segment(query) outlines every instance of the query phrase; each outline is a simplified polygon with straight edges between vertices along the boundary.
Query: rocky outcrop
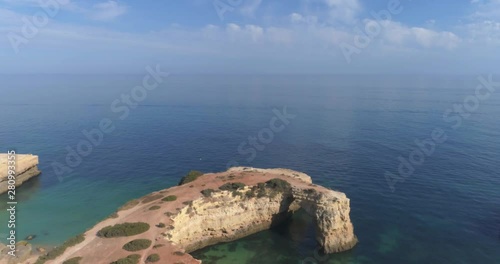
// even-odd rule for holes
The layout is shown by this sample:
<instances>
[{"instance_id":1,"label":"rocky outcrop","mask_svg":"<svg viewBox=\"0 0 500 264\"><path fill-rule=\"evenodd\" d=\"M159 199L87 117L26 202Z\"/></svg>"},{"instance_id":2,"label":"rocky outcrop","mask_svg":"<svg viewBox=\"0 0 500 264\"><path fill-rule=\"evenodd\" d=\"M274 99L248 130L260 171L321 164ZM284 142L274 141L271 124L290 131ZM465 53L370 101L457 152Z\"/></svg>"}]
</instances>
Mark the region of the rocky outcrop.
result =
<instances>
[{"instance_id":1,"label":"rocky outcrop","mask_svg":"<svg viewBox=\"0 0 500 264\"><path fill-rule=\"evenodd\" d=\"M326 253L332 253L344 251L353 247L357 242L350 219L349 199L342 193L337 192L318 186L310 186L311 180L309 176L296 174L293 178L301 180L303 184L288 185L283 189L276 191L269 187L264 187L266 193L260 197L249 195L252 191L252 186L247 186L236 191L242 194L233 195L231 191L218 191L208 197L200 198L193 201L172 218L174 223L173 228L165 233L169 240L190 252L214 244L231 241L269 228L274 225L279 224L297 210L302 208L315 220L317 241L322 245ZM229 171L235 173L242 172L241 168L234 168ZM252 169L258 172L266 172L266 170L260 170Z\"/></svg>"},{"instance_id":2,"label":"rocky outcrop","mask_svg":"<svg viewBox=\"0 0 500 264\"><path fill-rule=\"evenodd\" d=\"M15 251L14 251L9 247L5 245L0 243L0 263L5 264L13 264L28 263L28 260L34 256L36 255L32 252L32 245L25 241L21 241L17 243L15 247ZM8 254L10 251L12 255Z\"/></svg>"},{"instance_id":3,"label":"rocky outcrop","mask_svg":"<svg viewBox=\"0 0 500 264\"><path fill-rule=\"evenodd\" d=\"M143 250L133 252L138 259L138 263L144 263L148 257L154 256L160 259L160 263L202 263L187 253L214 244L235 240L279 224L301 208L311 216L316 224L316 238L326 253L340 252L352 248L357 242L350 219L349 200L344 193L335 191L313 184L310 177L302 173L285 169L261 169L237 167L221 173L193 174L182 185L156 192L128 203L115 214L88 230L84 235L85 239L78 244L67 248L62 254L54 259L49 259L44 263L60 263L72 258L81 257L81 263L110 263L119 259L130 257L132 253L123 250L125 244L138 239L150 241ZM104 235L111 227L126 223L146 224L151 227L129 236L109 237Z\"/></svg>"},{"instance_id":4,"label":"rocky outcrop","mask_svg":"<svg viewBox=\"0 0 500 264\"><path fill-rule=\"evenodd\" d=\"M29 154L15 154L15 164L10 163L9 165L8 154L3 154L3 152L0 156L0 194L7 192L8 188L8 170L9 166L13 165L15 167L16 175L15 186L17 187L21 185L28 180L40 174L37 166L39 161L38 160L38 156Z\"/></svg>"},{"instance_id":5,"label":"rocky outcrop","mask_svg":"<svg viewBox=\"0 0 500 264\"><path fill-rule=\"evenodd\" d=\"M350 220L350 205L349 200L345 194L328 190L326 191L321 188L310 188L306 189L294 188L293 197L295 202L309 214L312 216L316 224L316 238L320 245L322 245L326 253L333 253L345 251L350 249L357 243L357 239L353 231L353 226Z\"/></svg>"}]
</instances>

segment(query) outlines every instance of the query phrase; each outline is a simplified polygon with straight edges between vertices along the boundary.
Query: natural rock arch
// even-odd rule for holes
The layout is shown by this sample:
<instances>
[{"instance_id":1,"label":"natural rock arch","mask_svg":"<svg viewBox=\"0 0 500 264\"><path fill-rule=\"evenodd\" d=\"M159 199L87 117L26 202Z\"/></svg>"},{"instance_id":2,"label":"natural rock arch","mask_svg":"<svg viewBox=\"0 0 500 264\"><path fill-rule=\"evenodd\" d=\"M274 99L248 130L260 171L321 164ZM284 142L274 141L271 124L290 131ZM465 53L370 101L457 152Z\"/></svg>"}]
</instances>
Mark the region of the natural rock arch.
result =
<instances>
[{"instance_id":1,"label":"natural rock arch","mask_svg":"<svg viewBox=\"0 0 500 264\"><path fill-rule=\"evenodd\" d=\"M245 198L244 196L235 196L226 191L217 192L209 198L202 198L194 201L173 218L174 228L166 232L167 239L190 252L218 243L232 241L269 228L282 222L294 212L301 208L314 219L316 233L316 239L326 253L335 253L351 249L357 242L349 215L350 211L349 200L344 193L334 191L312 184L309 176L304 174L288 180L292 183L289 188L277 194L260 197ZM249 192L252 188L248 186L241 193Z\"/></svg>"}]
</instances>

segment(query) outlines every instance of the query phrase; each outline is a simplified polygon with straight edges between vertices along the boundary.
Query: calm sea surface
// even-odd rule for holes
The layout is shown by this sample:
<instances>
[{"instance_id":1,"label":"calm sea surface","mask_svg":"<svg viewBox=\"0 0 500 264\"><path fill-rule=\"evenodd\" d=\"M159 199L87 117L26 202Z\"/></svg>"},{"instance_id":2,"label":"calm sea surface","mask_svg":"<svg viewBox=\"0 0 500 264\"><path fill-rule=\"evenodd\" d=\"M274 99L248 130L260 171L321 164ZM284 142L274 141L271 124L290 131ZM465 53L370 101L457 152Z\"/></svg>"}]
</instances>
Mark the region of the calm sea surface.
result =
<instances>
[{"instance_id":1,"label":"calm sea surface","mask_svg":"<svg viewBox=\"0 0 500 264\"><path fill-rule=\"evenodd\" d=\"M473 76L171 76L158 88L148 92L147 97L123 119L109 108L112 102L141 84L142 76L0 76L0 152L15 149L19 153L33 153L40 156L41 176L23 185L18 192L18 232L21 237L36 234L33 244L56 245L94 225L129 200L176 184L181 176L193 169L209 172L223 171L231 160L245 166L269 168L283 167L305 172L317 183L346 193L351 200L351 217L360 243L350 252L325 256L317 253L312 219L300 212L285 225L273 230L265 231L235 242L210 247L193 253L205 263L259 263L263 264L340 263L500 263L500 87L487 99L478 101L477 110L473 105L459 118L452 112L446 121L442 116L456 104L473 95L479 81ZM75 149L84 136L81 131L95 129L103 118L112 119L115 130L71 171L58 178L52 165L55 161L64 164L69 147ZM393 193L385 176L386 170L398 176L399 157L406 159L417 147L415 140L424 141L438 128L446 132L447 141L435 145L435 151L414 167L414 172L395 184ZM274 110L284 111L295 116L282 132L274 134L273 140L251 160L237 151L240 144L269 126ZM8 232L5 202L0 202L0 234ZM7 201L4 194L0 201Z\"/></svg>"}]
</instances>

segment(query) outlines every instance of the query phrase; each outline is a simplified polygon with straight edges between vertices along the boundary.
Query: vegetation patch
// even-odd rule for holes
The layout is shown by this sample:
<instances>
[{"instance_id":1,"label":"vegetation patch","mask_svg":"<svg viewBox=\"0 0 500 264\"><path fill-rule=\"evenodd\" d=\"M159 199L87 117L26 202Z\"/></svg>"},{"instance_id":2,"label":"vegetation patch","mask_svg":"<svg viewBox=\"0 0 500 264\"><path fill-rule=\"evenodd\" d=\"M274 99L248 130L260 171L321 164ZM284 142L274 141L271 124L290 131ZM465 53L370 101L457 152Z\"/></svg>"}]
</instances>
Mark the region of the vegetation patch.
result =
<instances>
[{"instance_id":1,"label":"vegetation patch","mask_svg":"<svg viewBox=\"0 0 500 264\"><path fill-rule=\"evenodd\" d=\"M63 264L79 264L81 259L83 258L81 257L76 257L69 259L63 262Z\"/></svg>"},{"instance_id":2,"label":"vegetation patch","mask_svg":"<svg viewBox=\"0 0 500 264\"><path fill-rule=\"evenodd\" d=\"M164 223L160 223L156 225L158 228L164 228L165 226L165 224Z\"/></svg>"},{"instance_id":3,"label":"vegetation patch","mask_svg":"<svg viewBox=\"0 0 500 264\"><path fill-rule=\"evenodd\" d=\"M157 244L153 246L153 249L155 249L165 246L165 244Z\"/></svg>"},{"instance_id":4,"label":"vegetation patch","mask_svg":"<svg viewBox=\"0 0 500 264\"><path fill-rule=\"evenodd\" d=\"M311 194L316 192L316 190L312 188L310 188L303 191L307 194Z\"/></svg>"},{"instance_id":5,"label":"vegetation patch","mask_svg":"<svg viewBox=\"0 0 500 264\"><path fill-rule=\"evenodd\" d=\"M210 197L212 194L213 193L216 191L212 189L205 189L201 191L202 195L206 197Z\"/></svg>"},{"instance_id":6,"label":"vegetation patch","mask_svg":"<svg viewBox=\"0 0 500 264\"><path fill-rule=\"evenodd\" d=\"M66 249L70 247L74 246L84 241L85 238L83 234L74 237L70 239L65 242L60 246L55 248L46 254L39 257L35 264L43 264L47 261L52 260L63 254Z\"/></svg>"},{"instance_id":7,"label":"vegetation patch","mask_svg":"<svg viewBox=\"0 0 500 264\"><path fill-rule=\"evenodd\" d=\"M138 264L141 257L139 254L132 254L134 255L130 255L125 258L120 259L116 261L109 263L112 264Z\"/></svg>"},{"instance_id":8,"label":"vegetation patch","mask_svg":"<svg viewBox=\"0 0 500 264\"><path fill-rule=\"evenodd\" d=\"M245 197L248 198L253 198L255 197L260 198L264 197L268 195L272 198L276 196L277 194L286 192L290 190L291 189L291 185L286 181L281 179L275 178L263 183L259 183L255 186L253 186L250 190L245 193ZM234 192L232 196L235 196Z\"/></svg>"},{"instance_id":9,"label":"vegetation patch","mask_svg":"<svg viewBox=\"0 0 500 264\"><path fill-rule=\"evenodd\" d=\"M146 260L147 263L151 263L158 262L160 260L160 256L157 254L152 254L148 256Z\"/></svg>"},{"instance_id":10,"label":"vegetation patch","mask_svg":"<svg viewBox=\"0 0 500 264\"><path fill-rule=\"evenodd\" d=\"M181 256L185 255L185 253L180 251L176 251L172 254L179 256Z\"/></svg>"},{"instance_id":11,"label":"vegetation patch","mask_svg":"<svg viewBox=\"0 0 500 264\"><path fill-rule=\"evenodd\" d=\"M160 206L156 205L154 206L152 206L148 209L151 210L157 210L161 208Z\"/></svg>"},{"instance_id":12,"label":"vegetation patch","mask_svg":"<svg viewBox=\"0 0 500 264\"><path fill-rule=\"evenodd\" d=\"M235 191L241 189L245 187L245 184L240 182L235 182L237 183L227 183L219 187L220 190L233 191Z\"/></svg>"},{"instance_id":13,"label":"vegetation patch","mask_svg":"<svg viewBox=\"0 0 500 264\"><path fill-rule=\"evenodd\" d=\"M128 202L124 205L117 210L120 211L130 209L134 207L140 203L139 199L135 199L133 200L132 200Z\"/></svg>"},{"instance_id":14,"label":"vegetation patch","mask_svg":"<svg viewBox=\"0 0 500 264\"><path fill-rule=\"evenodd\" d=\"M148 203L159 199L163 197L163 195L159 194L153 194L155 195L150 195L146 197L142 200L142 203Z\"/></svg>"},{"instance_id":15,"label":"vegetation patch","mask_svg":"<svg viewBox=\"0 0 500 264\"><path fill-rule=\"evenodd\" d=\"M169 202L177 200L177 196L173 195L168 195L170 196L167 196L161 200L164 201Z\"/></svg>"},{"instance_id":16,"label":"vegetation patch","mask_svg":"<svg viewBox=\"0 0 500 264\"><path fill-rule=\"evenodd\" d=\"M286 181L278 178L274 178L266 182L266 187L271 188L278 191L284 192L290 189L291 187L290 183L289 183Z\"/></svg>"},{"instance_id":17,"label":"vegetation patch","mask_svg":"<svg viewBox=\"0 0 500 264\"><path fill-rule=\"evenodd\" d=\"M149 230L150 227L149 224L141 222L138 222L134 223L127 223L117 224L113 226L109 226L105 227L99 231L97 232L97 236L100 237L105 238L122 237L131 236L143 233Z\"/></svg>"},{"instance_id":18,"label":"vegetation patch","mask_svg":"<svg viewBox=\"0 0 500 264\"><path fill-rule=\"evenodd\" d=\"M125 250L134 252L146 249L150 247L152 243L152 241L148 239L135 239L137 240L133 240L125 244L122 248Z\"/></svg>"},{"instance_id":19,"label":"vegetation patch","mask_svg":"<svg viewBox=\"0 0 500 264\"><path fill-rule=\"evenodd\" d=\"M203 173L199 171L192 170L180 180L179 184L178 184L179 186L187 183L195 181L196 179L202 175L203 175Z\"/></svg>"}]
</instances>

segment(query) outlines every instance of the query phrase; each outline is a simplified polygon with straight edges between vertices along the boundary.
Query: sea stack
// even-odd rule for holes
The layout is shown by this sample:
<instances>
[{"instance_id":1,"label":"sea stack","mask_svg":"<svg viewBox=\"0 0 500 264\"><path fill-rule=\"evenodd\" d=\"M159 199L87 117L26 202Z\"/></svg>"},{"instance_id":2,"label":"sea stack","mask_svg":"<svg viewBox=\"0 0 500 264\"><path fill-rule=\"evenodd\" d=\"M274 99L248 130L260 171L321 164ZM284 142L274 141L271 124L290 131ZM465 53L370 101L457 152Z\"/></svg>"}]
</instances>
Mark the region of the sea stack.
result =
<instances>
[{"instance_id":1,"label":"sea stack","mask_svg":"<svg viewBox=\"0 0 500 264\"><path fill-rule=\"evenodd\" d=\"M19 186L28 180L40 174L37 166L39 162L38 160L38 156L29 154L15 154L15 159L10 161L15 161L15 163L9 163L9 154L1 153L0 156L0 194L4 193L8 191L8 174L9 166L15 167L16 176L15 185L16 187Z\"/></svg>"},{"instance_id":2,"label":"sea stack","mask_svg":"<svg viewBox=\"0 0 500 264\"><path fill-rule=\"evenodd\" d=\"M316 239L326 253L334 253L349 250L358 242L349 216L350 210L349 200L344 193L313 184L310 177L303 173L286 169L261 169L245 167L234 167L225 172L204 174L193 172L183 178L179 186L159 191L129 202L112 215L84 233L66 243L58 253L42 255L37 263L62 263L68 260L79 260L81 264L88 263L148 263L154 261L158 263L202 263L188 253L207 246L235 240L280 224L298 209L302 208L313 218L316 225Z\"/></svg>"}]
</instances>

